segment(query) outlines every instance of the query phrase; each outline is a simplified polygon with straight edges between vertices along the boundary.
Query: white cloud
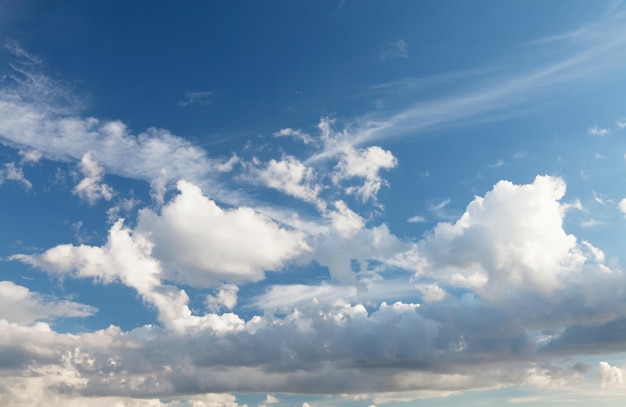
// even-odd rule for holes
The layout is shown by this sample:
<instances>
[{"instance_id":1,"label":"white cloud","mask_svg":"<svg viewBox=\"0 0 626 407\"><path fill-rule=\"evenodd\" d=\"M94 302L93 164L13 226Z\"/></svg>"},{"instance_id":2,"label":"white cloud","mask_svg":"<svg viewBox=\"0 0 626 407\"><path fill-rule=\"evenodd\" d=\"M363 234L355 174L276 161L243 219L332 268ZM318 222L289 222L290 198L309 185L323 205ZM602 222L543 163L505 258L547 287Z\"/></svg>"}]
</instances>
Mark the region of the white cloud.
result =
<instances>
[{"instance_id":1,"label":"white cloud","mask_svg":"<svg viewBox=\"0 0 626 407\"><path fill-rule=\"evenodd\" d=\"M238 156L234 153L228 160L222 163L218 164L216 164L216 169L220 172L228 172L232 171L235 165L240 161Z\"/></svg>"},{"instance_id":2,"label":"white cloud","mask_svg":"<svg viewBox=\"0 0 626 407\"><path fill-rule=\"evenodd\" d=\"M394 58L407 59L409 54L408 53L409 45L402 39L398 39L398 40L388 43L386 48L381 55L381 60L385 60Z\"/></svg>"},{"instance_id":3,"label":"white cloud","mask_svg":"<svg viewBox=\"0 0 626 407\"><path fill-rule=\"evenodd\" d=\"M362 217L353 211L342 201L337 201L333 204L336 210L327 212L326 216L330 218L332 223L332 228L341 236L345 238L349 238L353 236L364 227L365 223Z\"/></svg>"},{"instance_id":4,"label":"white cloud","mask_svg":"<svg viewBox=\"0 0 626 407\"><path fill-rule=\"evenodd\" d=\"M468 206L464 214L454 223L440 223L424 241L420 242L421 252L428 260L430 266L446 273L451 284L469 284L471 288L488 297L502 296L519 286L545 293L550 292L559 286L567 274L579 272L585 260L578 247L575 236L566 234L562 227L564 212L560 199L565 195L565 183L562 179L548 176L538 176L531 185L515 185L506 181L500 181L483 197L477 197Z\"/></svg>"},{"instance_id":5,"label":"white cloud","mask_svg":"<svg viewBox=\"0 0 626 407\"><path fill-rule=\"evenodd\" d=\"M25 151L20 149L19 154L22 157L21 162L23 164L27 163L28 164L34 164L39 162L42 157L42 153L40 151L34 150Z\"/></svg>"},{"instance_id":6,"label":"white cloud","mask_svg":"<svg viewBox=\"0 0 626 407\"><path fill-rule=\"evenodd\" d=\"M205 151L163 129L151 128L141 134L133 135L121 121L103 121L93 118L80 116L81 104L73 93L49 78L35 71L19 68L16 86L5 86L0 89L0 138L6 143L18 146L24 150L35 150L41 152L42 156L49 159L64 161L80 160L91 151L91 158L112 174L149 181L152 185L166 187L181 179L199 182L210 182L214 161L208 159Z\"/></svg>"},{"instance_id":7,"label":"white cloud","mask_svg":"<svg viewBox=\"0 0 626 407\"><path fill-rule=\"evenodd\" d=\"M618 207L621 213L622 212L625 216L626 214L626 198L623 199L619 201Z\"/></svg>"},{"instance_id":8,"label":"white cloud","mask_svg":"<svg viewBox=\"0 0 626 407\"><path fill-rule=\"evenodd\" d=\"M280 401L278 398L270 394L267 394L266 399L262 402L267 405L279 403Z\"/></svg>"},{"instance_id":9,"label":"white cloud","mask_svg":"<svg viewBox=\"0 0 626 407\"><path fill-rule=\"evenodd\" d=\"M487 167L491 168L495 168L502 167L504 164L504 160L500 158L495 162L491 164L488 164Z\"/></svg>"},{"instance_id":10,"label":"white cloud","mask_svg":"<svg viewBox=\"0 0 626 407\"><path fill-rule=\"evenodd\" d=\"M164 265L168 278L175 281L204 286L214 284L220 281L257 281L264 278L264 271L277 270L281 269L285 262L309 250L303 233L282 228L269 218L256 212L252 208L244 207L224 210L213 201L203 195L199 188L188 182L181 181L177 184L180 193L157 214L147 208L140 211L136 233L150 240L154 246L153 253Z\"/></svg>"},{"instance_id":11,"label":"white cloud","mask_svg":"<svg viewBox=\"0 0 626 407\"><path fill-rule=\"evenodd\" d=\"M412 223L419 223L426 222L426 219L418 214L407 219L407 222Z\"/></svg>"},{"instance_id":12,"label":"white cloud","mask_svg":"<svg viewBox=\"0 0 626 407\"><path fill-rule=\"evenodd\" d=\"M32 189L32 184L25 176L21 167L14 165L16 164L12 162L4 164L4 171L0 171L0 184L3 184L4 179L9 180L15 181L20 183L28 190Z\"/></svg>"},{"instance_id":13,"label":"white cloud","mask_svg":"<svg viewBox=\"0 0 626 407\"><path fill-rule=\"evenodd\" d=\"M72 192L89 203L90 205L94 205L100 198L108 201L112 199L114 192L112 188L106 184L102 183L104 172L103 168L98 165L97 161L92 157L93 153L89 150L82 158L80 165L80 170L84 177L74 188Z\"/></svg>"},{"instance_id":14,"label":"white cloud","mask_svg":"<svg viewBox=\"0 0 626 407\"><path fill-rule=\"evenodd\" d=\"M27 288L8 281L0 281L0 318L10 322L16 322L22 324L31 324L37 321L46 320L63 317L85 317L93 315L97 310L92 307L70 301L57 299L52 297L48 297L32 292Z\"/></svg>"},{"instance_id":15,"label":"white cloud","mask_svg":"<svg viewBox=\"0 0 626 407\"><path fill-rule=\"evenodd\" d=\"M387 151L378 146L374 146L364 149L355 149L351 147L347 147L344 151L333 175L333 181L337 184L342 180L348 179L356 177L365 179L364 184L359 186L351 186L346 188L346 192L357 195L364 202L370 199L375 199L379 190L383 185L387 185L386 181L381 178L379 174L380 170L393 168L397 166L397 160L390 151Z\"/></svg>"},{"instance_id":16,"label":"white cloud","mask_svg":"<svg viewBox=\"0 0 626 407\"><path fill-rule=\"evenodd\" d=\"M222 307L228 310L232 310L237 303L237 294L239 289L236 285L232 284L223 284L219 289L217 295L208 295L205 302L208 309L216 313Z\"/></svg>"},{"instance_id":17,"label":"white cloud","mask_svg":"<svg viewBox=\"0 0 626 407\"><path fill-rule=\"evenodd\" d=\"M596 125L594 125L587 130L588 135L600 136L604 136L610 132L610 130L606 128L601 128Z\"/></svg>"},{"instance_id":18,"label":"white cloud","mask_svg":"<svg viewBox=\"0 0 626 407\"><path fill-rule=\"evenodd\" d=\"M177 103L179 106L184 107L191 105L198 104L206 104L210 103L210 98L213 92L207 91L186 91L182 100Z\"/></svg>"},{"instance_id":19,"label":"white cloud","mask_svg":"<svg viewBox=\"0 0 626 407\"><path fill-rule=\"evenodd\" d=\"M440 287L436 284L419 284L414 287L422 294L422 300L427 303L439 301L443 300L447 295L445 291Z\"/></svg>"},{"instance_id":20,"label":"white cloud","mask_svg":"<svg viewBox=\"0 0 626 407\"><path fill-rule=\"evenodd\" d=\"M601 385L608 388L615 387L620 387L624 385L624 371L620 367L612 366L608 363L604 361L599 362L600 371Z\"/></svg>"},{"instance_id":21,"label":"white cloud","mask_svg":"<svg viewBox=\"0 0 626 407\"><path fill-rule=\"evenodd\" d=\"M273 133L274 137L291 137L297 140L301 141L305 144L311 144L315 142L312 137L306 133L299 129L283 128L277 132Z\"/></svg>"},{"instance_id":22,"label":"white cloud","mask_svg":"<svg viewBox=\"0 0 626 407\"><path fill-rule=\"evenodd\" d=\"M301 162L293 156L287 156L279 161L271 159L264 168L258 169L253 172L266 186L273 188L305 201L315 203L321 208L325 206L318 198L321 187L315 184L315 174L313 168L307 167Z\"/></svg>"},{"instance_id":23,"label":"white cloud","mask_svg":"<svg viewBox=\"0 0 626 407\"><path fill-rule=\"evenodd\" d=\"M626 128L626 120L621 119L616 122L616 125L620 128L618 129L622 129Z\"/></svg>"}]
</instances>

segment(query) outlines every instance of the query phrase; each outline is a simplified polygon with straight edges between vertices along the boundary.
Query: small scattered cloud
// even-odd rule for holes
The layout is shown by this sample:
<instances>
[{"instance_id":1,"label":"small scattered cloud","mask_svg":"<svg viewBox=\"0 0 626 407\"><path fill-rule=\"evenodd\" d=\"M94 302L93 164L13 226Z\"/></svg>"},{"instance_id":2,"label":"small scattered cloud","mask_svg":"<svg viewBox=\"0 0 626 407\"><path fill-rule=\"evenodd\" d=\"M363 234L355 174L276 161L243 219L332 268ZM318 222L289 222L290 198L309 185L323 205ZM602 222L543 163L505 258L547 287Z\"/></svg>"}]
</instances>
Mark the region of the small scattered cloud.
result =
<instances>
[{"instance_id":1,"label":"small scattered cloud","mask_svg":"<svg viewBox=\"0 0 626 407\"><path fill-rule=\"evenodd\" d=\"M39 162L42 157L42 153L40 151L36 150L29 150L27 151L21 150L20 149L19 154L22 158L20 159L21 164L35 164Z\"/></svg>"},{"instance_id":2,"label":"small scattered cloud","mask_svg":"<svg viewBox=\"0 0 626 407\"><path fill-rule=\"evenodd\" d=\"M103 199L110 201L113 197L114 192L112 188L106 184L102 183L104 175L104 170L93 157L92 151L88 151L83 157L79 166L80 170L84 177L74 188L72 192L89 203L90 205L94 205L98 200Z\"/></svg>"},{"instance_id":3,"label":"small scattered cloud","mask_svg":"<svg viewBox=\"0 0 626 407\"><path fill-rule=\"evenodd\" d=\"M429 204L428 211L435 214L437 216L441 218L445 218L449 217L444 213L446 207L450 204L451 200L451 198L447 198L437 203L432 202Z\"/></svg>"},{"instance_id":4,"label":"small scattered cloud","mask_svg":"<svg viewBox=\"0 0 626 407\"><path fill-rule=\"evenodd\" d=\"M277 132L273 133L274 137L291 137L297 140L301 141L305 144L310 144L314 142L311 136L305 133L299 129L283 128Z\"/></svg>"},{"instance_id":5,"label":"small scattered cloud","mask_svg":"<svg viewBox=\"0 0 626 407\"><path fill-rule=\"evenodd\" d=\"M332 177L335 184L338 184L340 180L355 178L361 178L365 179L364 184L359 186L351 186L345 189L348 194L354 194L359 197L364 203L368 200L376 200L376 196L381 187L388 184L386 180L382 179L379 173L383 169L391 169L397 167L397 158L389 151L385 150L378 146L374 146L364 149L357 149L350 147L345 149Z\"/></svg>"},{"instance_id":6,"label":"small scattered cloud","mask_svg":"<svg viewBox=\"0 0 626 407\"><path fill-rule=\"evenodd\" d=\"M13 162L4 164L4 170L0 169L0 185L6 180L11 180L20 183L28 190L32 189L32 184L25 176L21 167L17 165Z\"/></svg>"},{"instance_id":7,"label":"small scattered cloud","mask_svg":"<svg viewBox=\"0 0 626 407\"><path fill-rule=\"evenodd\" d=\"M599 127L596 125L594 125L587 130L588 135L599 136L601 137L606 135L611 131L607 128L603 128Z\"/></svg>"},{"instance_id":8,"label":"small scattered cloud","mask_svg":"<svg viewBox=\"0 0 626 407\"><path fill-rule=\"evenodd\" d=\"M220 310L220 308L224 308L230 311L236 306L237 302L237 294L239 290L238 286L234 284L223 284L219 289L216 295L208 295L206 299L205 304L210 311L216 312ZM266 400L264 404L269 404Z\"/></svg>"},{"instance_id":9,"label":"small scattered cloud","mask_svg":"<svg viewBox=\"0 0 626 407\"><path fill-rule=\"evenodd\" d=\"M426 219L418 214L407 219L407 222L412 223L421 223L426 222Z\"/></svg>"},{"instance_id":10,"label":"small scattered cloud","mask_svg":"<svg viewBox=\"0 0 626 407\"><path fill-rule=\"evenodd\" d=\"M211 103L210 98L213 92L207 91L185 91L183 99L176 103L180 106L185 107L191 105L198 104L205 105Z\"/></svg>"},{"instance_id":11,"label":"small scattered cloud","mask_svg":"<svg viewBox=\"0 0 626 407\"><path fill-rule=\"evenodd\" d=\"M222 163L216 164L216 169L220 172L228 172L232 171L235 165L240 162L239 158L236 154L232 153L234 154L226 161Z\"/></svg>"},{"instance_id":12,"label":"small scattered cloud","mask_svg":"<svg viewBox=\"0 0 626 407\"><path fill-rule=\"evenodd\" d=\"M381 60L384 61L388 59L398 58L403 59L407 59L409 54L408 51L409 47L407 43L402 39L398 39L398 40L388 43L386 48L381 55Z\"/></svg>"},{"instance_id":13,"label":"small scattered cloud","mask_svg":"<svg viewBox=\"0 0 626 407\"><path fill-rule=\"evenodd\" d=\"M500 158L495 162L491 164L488 164L487 167L491 168L495 168L502 167L504 164L504 160Z\"/></svg>"},{"instance_id":14,"label":"small scattered cloud","mask_svg":"<svg viewBox=\"0 0 626 407\"><path fill-rule=\"evenodd\" d=\"M616 122L616 126L617 125L619 129L624 129L626 126L626 118L622 118Z\"/></svg>"},{"instance_id":15,"label":"small scattered cloud","mask_svg":"<svg viewBox=\"0 0 626 407\"><path fill-rule=\"evenodd\" d=\"M520 159L525 158L527 154L526 151L522 150L517 150L513 155L514 158L516 159Z\"/></svg>"}]
</instances>

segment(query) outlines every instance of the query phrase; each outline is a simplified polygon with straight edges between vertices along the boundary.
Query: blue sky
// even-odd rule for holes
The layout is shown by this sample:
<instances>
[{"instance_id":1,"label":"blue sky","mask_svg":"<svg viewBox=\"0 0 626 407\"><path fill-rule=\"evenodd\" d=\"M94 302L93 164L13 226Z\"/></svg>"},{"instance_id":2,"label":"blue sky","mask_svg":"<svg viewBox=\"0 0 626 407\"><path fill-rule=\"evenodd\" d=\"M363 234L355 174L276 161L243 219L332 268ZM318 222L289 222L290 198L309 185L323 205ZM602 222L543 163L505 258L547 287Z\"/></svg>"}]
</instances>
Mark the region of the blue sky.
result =
<instances>
[{"instance_id":1,"label":"blue sky","mask_svg":"<svg viewBox=\"0 0 626 407\"><path fill-rule=\"evenodd\" d=\"M623 244L626 221L626 106L626 5L619 1L452 1L186 2L92 2L0 0L0 379L0 403L4 406L236 407L241 406L559 406L575 402L618 406L626 394L626 301Z\"/></svg>"}]
</instances>

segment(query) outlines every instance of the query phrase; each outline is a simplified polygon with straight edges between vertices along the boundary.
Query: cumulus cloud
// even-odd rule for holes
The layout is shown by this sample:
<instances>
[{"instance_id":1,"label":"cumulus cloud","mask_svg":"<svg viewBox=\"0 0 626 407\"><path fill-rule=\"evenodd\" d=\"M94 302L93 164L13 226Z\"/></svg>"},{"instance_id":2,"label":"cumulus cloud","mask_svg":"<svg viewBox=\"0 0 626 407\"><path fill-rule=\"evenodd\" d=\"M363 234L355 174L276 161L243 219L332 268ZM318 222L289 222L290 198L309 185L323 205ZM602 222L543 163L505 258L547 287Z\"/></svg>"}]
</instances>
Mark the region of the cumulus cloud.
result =
<instances>
[{"instance_id":1,"label":"cumulus cloud","mask_svg":"<svg viewBox=\"0 0 626 407\"><path fill-rule=\"evenodd\" d=\"M601 383L602 387L606 387L610 388L623 386L624 382L624 373L623 369L615 366L611 366L608 362L604 361L599 362Z\"/></svg>"},{"instance_id":2,"label":"cumulus cloud","mask_svg":"<svg viewBox=\"0 0 626 407\"><path fill-rule=\"evenodd\" d=\"M237 294L239 289L236 285L232 284L223 284L216 295L208 295L206 300L206 304L207 308L214 312L219 311L220 308L223 307L228 310L232 310L237 303Z\"/></svg>"},{"instance_id":3,"label":"cumulus cloud","mask_svg":"<svg viewBox=\"0 0 626 407\"><path fill-rule=\"evenodd\" d=\"M287 156L279 161L271 159L265 167L255 170L254 174L261 182L267 186L308 202L316 203L322 208L324 207L323 203L318 197L321 187L315 183L315 174L313 168L307 167L301 162L293 156Z\"/></svg>"},{"instance_id":4,"label":"cumulus cloud","mask_svg":"<svg viewBox=\"0 0 626 407\"><path fill-rule=\"evenodd\" d=\"M370 199L375 199L377 193L383 185L387 185L386 181L381 178L379 172L383 169L390 169L396 167L397 160L390 151L387 151L378 146L375 146L364 149L357 149L350 147L345 149L333 175L333 180L336 184L341 180L353 178L365 178L364 185L352 186L346 187L346 192L357 195L364 202Z\"/></svg>"},{"instance_id":5,"label":"cumulus cloud","mask_svg":"<svg viewBox=\"0 0 626 407\"><path fill-rule=\"evenodd\" d=\"M224 211L203 195L195 185L180 181L179 186L180 194L158 214L147 209L141 210L136 231L124 227L122 218L111 227L107 243L103 247L85 245L75 246L67 244L57 246L37 255L15 255L11 258L27 263L52 273L96 280L106 284L119 281L137 290L144 300L157 309L160 321L169 327L177 329L200 324L219 324L218 329L228 329L241 323L239 317L193 316L188 306L189 298L184 290L162 283L163 279L202 286L213 285L220 281L256 281L264 278L264 270L279 269L285 261L309 249L302 233L283 229L268 218L246 207ZM215 298L212 304L221 304L227 308L234 306L236 289L226 285L225 292Z\"/></svg>"},{"instance_id":6,"label":"cumulus cloud","mask_svg":"<svg viewBox=\"0 0 626 407\"><path fill-rule=\"evenodd\" d=\"M450 284L463 286L474 289L486 297L495 297L508 294L517 287L523 287L547 294L557 288L569 274L579 272L585 260L579 249L575 236L567 234L563 229L563 210L560 201L564 196L566 187L563 179L547 176L538 176L531 185L518 185L502 180L484 197L477 197L468 206L461 218L454 223L439 223L421 245L422 252L427 259L430 267L444 272Z\"/></svg>"},{"instance_id":7,"label":"cumulus cloud","mask_svg":"<svg viewBox=\"0 0 626 407\"><path fill-rule=\"evenodd\" d=\"M326 215L331 220L331 224L334 231L344 238L350 238L360 231L364 227L365 223L363 218L347 206L344 201L337 201L333 204L335 209L335 210L328 211Z\"/></svg>"},{"instance_id":8,"label":"cumulus cloud","mask_svg":"<svg viewBox=\"0 0 626 407\"><path fill-rule=\"evenodd\" d=\"M154 246L153 253L164 265L169 279L190 284L205 286L221 281L258 281L264 277L264 271L280 270L285 262L309 250L304 233L281 227L272 220L248 207L222 209L212 200L204 196L198 187L188 182L181 181L177 184L180 193L157 214L149 209L142 209L139 214L137 233L150 240Z\"/></svg>"},{"instance_id":9,"label":"cumulus cloud","mask_svg":"<svg viewBox=\"0 0 626 407\"><path fill-rule=\"evenodd\" d=\"M80 170L84 177L74 188L72 192L89 203L90 205L94 205L98 200L103 199L108 201L112 199L114 192L112 188L106 184L102 183L104 175L103 168L98 165L97 161L93 158L93 154L90 150L82 158L80 165Z\"/></svg>"}]
</instances>

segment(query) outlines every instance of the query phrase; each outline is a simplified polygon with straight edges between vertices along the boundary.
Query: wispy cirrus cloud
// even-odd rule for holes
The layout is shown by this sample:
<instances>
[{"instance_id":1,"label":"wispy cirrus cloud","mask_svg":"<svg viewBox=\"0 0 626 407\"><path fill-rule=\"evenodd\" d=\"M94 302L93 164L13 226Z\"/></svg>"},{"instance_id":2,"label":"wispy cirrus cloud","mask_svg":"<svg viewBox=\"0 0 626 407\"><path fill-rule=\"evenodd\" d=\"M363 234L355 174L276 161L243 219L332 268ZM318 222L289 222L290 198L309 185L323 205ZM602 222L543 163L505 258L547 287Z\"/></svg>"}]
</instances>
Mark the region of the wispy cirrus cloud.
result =
<instances>
[{"instance_id":1,"label":"wispy cirrus cloud","mask_svg":"<svg viewBox=\"0 0 626 407\"><path fill-rule=\"evenodd\" d=\"M178 106L184 107L197 104L204 105L209 104L211 101L210 97L212 96L212 92L208 91L186 91L184 94L183 99L177 102Z\"/></svg>"},{"instance_id":2,"label":"wispy cirrus cloud","mask_svg":"<svg viewBox=\"0 0 626 407\"><path fill-rule=\"evenodd\" d=\"M494 121L538 110L537 103L548 98L546 91L578 81L596 78L599 74L618 69L626 65L626 61L620 57L626 50L626 12L617 11L599 21L586 25L575 33L566 33L560 36L535 42L533 46L549 49L554 48L554 52L546 52L542 61L532 63L527 70L519 70L517 66L501 64L499 68L488 67L476 70L489 73L474 80L475 85L458 93L443 97L415 101L407 106L384 112L375 112L361 116L349 124L344 142L356 145L372 143L382 139L401 137L417 137L424 132L487 121ZM339 153L342 147L328 144L324 150L313 155L308 161L326 159ZM536 50L521 49L517 58L537 60ZM560 43L565 39L569 39L566 47Z\"/></svg>"},{"instance_id":3,"label":"wispy cirrus cloud","mask_svg":"<svg viewBox=\"0 0 626 407\"><path fill-rule=\"evenodd\" d=\"M383 61L394 58L407 59L409 55L409 46L407 42L402 39L398 39L387 44L386 49L382 53L380 59Z\"/></svg>"}]
</instances>

